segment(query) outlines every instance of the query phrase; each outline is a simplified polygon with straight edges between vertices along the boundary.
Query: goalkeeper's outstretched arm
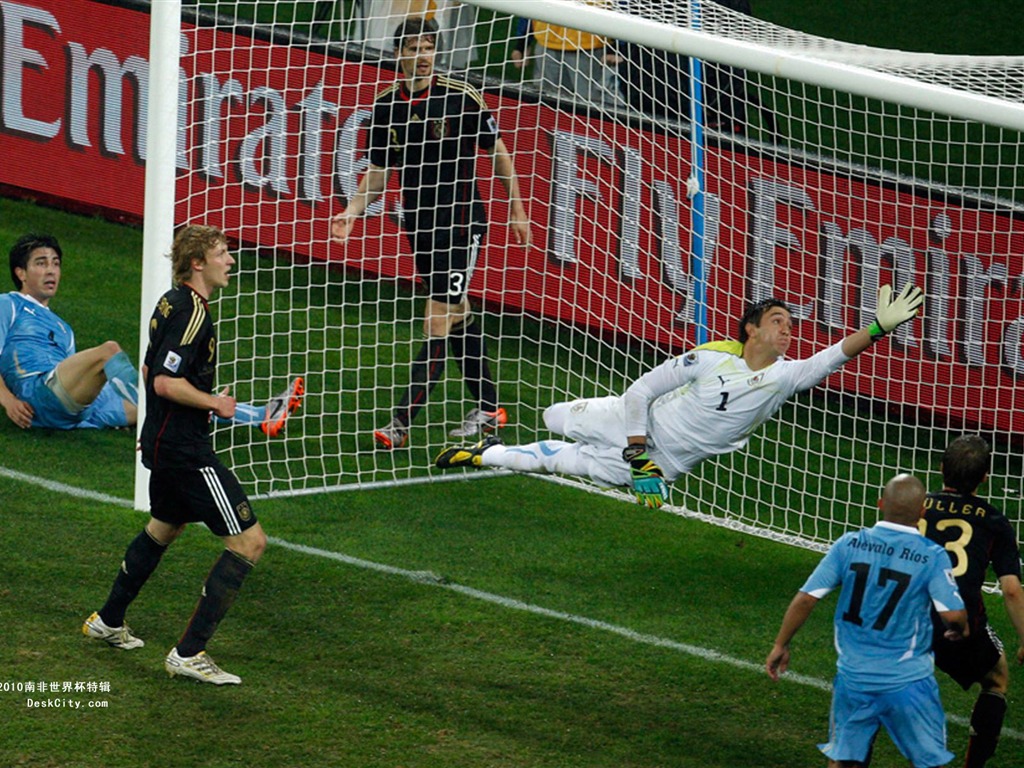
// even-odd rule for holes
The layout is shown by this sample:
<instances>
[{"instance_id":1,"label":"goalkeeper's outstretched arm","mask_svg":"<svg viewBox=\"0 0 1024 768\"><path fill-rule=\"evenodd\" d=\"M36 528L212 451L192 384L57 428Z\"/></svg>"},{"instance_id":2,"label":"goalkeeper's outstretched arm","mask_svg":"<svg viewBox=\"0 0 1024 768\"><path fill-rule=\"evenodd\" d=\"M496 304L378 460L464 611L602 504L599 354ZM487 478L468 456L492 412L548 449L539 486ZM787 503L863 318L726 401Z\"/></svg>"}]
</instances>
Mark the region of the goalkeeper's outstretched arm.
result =
<instances>
[{"instance_id":1,"label":"goalkeeper's outstretched arm","mask_svg":"<svg viewBox=\"0 0 1024 768\"><path fill-rule=\"evenodd\" d=\"M892 286L886 285L879 288L878 305L875 320L868 326L846 337L842 343L842 351L848 357L852 358L864 351L875 342L905 323L916 317L924 301L923 291L911 283L906 283L899 295L893 297Z\"/></svg>"}]
</instances>

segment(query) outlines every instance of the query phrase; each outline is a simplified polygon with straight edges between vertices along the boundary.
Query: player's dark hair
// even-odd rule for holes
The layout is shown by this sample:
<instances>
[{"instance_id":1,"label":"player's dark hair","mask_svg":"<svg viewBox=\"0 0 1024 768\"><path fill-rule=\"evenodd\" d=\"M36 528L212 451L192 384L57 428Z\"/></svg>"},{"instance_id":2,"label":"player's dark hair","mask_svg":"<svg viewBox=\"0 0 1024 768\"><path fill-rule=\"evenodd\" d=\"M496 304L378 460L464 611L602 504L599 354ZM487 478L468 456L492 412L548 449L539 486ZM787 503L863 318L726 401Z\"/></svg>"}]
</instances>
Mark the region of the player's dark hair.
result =
<instances>
[{"instance_id":1,"label":"player's dark hair","mask_svg":"<svg viewBox=\"0 0 1024 768\"><path fill-rule=\"evenodd\" d=\"M433 19L428 19L421 16L413 16L408 18L396 28L394 38L394 46L395 50L401 50L409 38L430 37L436 46L439 29L437 22Z\"/></svg>"},{"instance_id":2,"label":"player's dark hair","mask_svg":"<svg viewBox=\"0 0 1024 768\"><path fill-rule=\"evenodd\" d=\"M10 274L16 289L20 291L23 282L16 275L16 268L26 269L31 252L39 248L51 248L62 260L62 250L56 237L48 234L36 233L27 233L19 238L11 248L9 254Z\"/></svg>"},{"instance_id":3,"label":"player's dark hair","mask_svg":"<svg viewBox=\"0 0 1024 768\"><path fill-rule=\"evenodd\" d=\"M777 298L772 297L753 303L748 306L739 320L738 327L738 338L741 343L745 343L749 337L746 331L746 324L751 323L758 327L763 316L768 310L777 307L784 308L787 312L791 312L789 306L783 301Z\"/></svg>"},{"instance_id":4,"label":"player's dark hair","mask_svg":"<svg viewBox=\"0 0 1024 768\"><path fill-rule=\"evenodd\" d=\"M977 489L991 468L991 449L987 441L978 435L963 435L952 441L944 452L942 460L942 470L944 485L962 494L971 494Z\"/></svg>"},{"instance_id":5,"label":"player's dark hair","mask_svg":"<svg viewBox=\"0 0 1024 768\"><path fill-rule=\"evenodd\" d=\"M190 225L179 230L174 239L170 255L172 263L172 277L175 287L191 278L194 260L205 263L207 252L212 248L222 242L227 243L227 239L224 233L215 227L203 225Z\"/></svg>"}]
</instances>

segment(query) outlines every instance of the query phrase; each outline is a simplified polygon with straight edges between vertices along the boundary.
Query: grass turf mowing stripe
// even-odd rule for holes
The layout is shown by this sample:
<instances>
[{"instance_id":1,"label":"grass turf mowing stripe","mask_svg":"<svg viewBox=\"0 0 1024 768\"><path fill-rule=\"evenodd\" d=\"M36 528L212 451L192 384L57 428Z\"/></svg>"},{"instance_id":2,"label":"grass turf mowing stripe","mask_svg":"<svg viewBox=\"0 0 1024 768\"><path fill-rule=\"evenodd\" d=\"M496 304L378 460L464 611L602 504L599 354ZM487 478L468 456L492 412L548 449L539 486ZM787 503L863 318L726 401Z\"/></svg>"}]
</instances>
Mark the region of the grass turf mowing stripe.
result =
<instances>
[{"instance_id":1,"label":"grass turf mowing stripe","mask_svg":"<svg viewBox=\"0 0 1024 768\"><path fill-rule=\"evenodd\" d=\"M606 622L550 609L447 581L443 576L429 571L414 571L358 558L341 553L289 542L280 538L268 536L268 541L274 545L297 553L331 560L360 568L400 577L418 583L445 589L506 608L555 619L618 635L630 641L676 651L707 660L762 674L763 664L736 658L717 651L644 633ZM133 501L111 496L23 473L0 466L0 476L27 483L69 496L93 500L128 509L133 508ZM832 686L828 681L787 671L780 679L824 691L830 691ZM1024 733L1004 727L1002 737L1024 742ZM965 728L969 728L969 719L947 713L947 721Z\"/></svg>"}]
</instances>

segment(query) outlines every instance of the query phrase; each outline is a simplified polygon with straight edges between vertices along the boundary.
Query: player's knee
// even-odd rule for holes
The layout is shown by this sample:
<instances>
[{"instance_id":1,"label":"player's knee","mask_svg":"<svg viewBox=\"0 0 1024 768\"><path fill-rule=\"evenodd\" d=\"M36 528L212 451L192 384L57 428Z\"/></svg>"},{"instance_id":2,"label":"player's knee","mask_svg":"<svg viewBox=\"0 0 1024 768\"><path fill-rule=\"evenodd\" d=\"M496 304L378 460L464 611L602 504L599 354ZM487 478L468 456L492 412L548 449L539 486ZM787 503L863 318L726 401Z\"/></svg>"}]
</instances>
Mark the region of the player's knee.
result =
<instances>
[{"instance_id":1,"label":"player's knee","mask_svg":"<svg viewBox=\"0 0 1024 768\"><path fill-rule=\"evenodd\" d=\"M442 316L434 316L429 318L426 324L426 329L427 335L431 338L444 338L449 335L451 324L447 318Z\"/></svg>"},{"instance_id":2,"label":"player's knee","mask_svg":"<svg viewBox=\"0 0 1024 768\"><path fill-rule=\"evenodd\" d=\"M160 545L169 546L180 534L185 528L185 524L176 525L159 520L151 517L146 526L146 530L149 536Z\"/></svg>"},{"instance_id":3,"label":"player's knee","mask_svg":"<svg viewBox=\"0 0 1024 768\"><path fill-rule=\"evenodd\" d=\"M227 543L227 548L240 555L254 564L258 561L266 549L267 537L261 526L258 523L239 535L234 537Z\"/></svg>"},{"instance_id":4,"label":"player's knee","mask_svg":"<svg viewBox=\"0 0 1024 768\"><path fill-rule=\"evenodd\" d=\"M116 341L109 340L102 343L99 347L103 361L109 360L123 350Z\"/></svg>"},{"instance_id":5,"label":"player's knee","mask_svg":"<svg viewBox=\"0 0 1024 768\"><path fill-rule=\"evenodd\" d=\"M544 410L543 415L543 421L548 430L557 434L565 435L566 421L569 405L568 403L555 403Z\"/></svg>"},{"instance_id":6,"label":"player's knee","mask_svg":"<svg viewBox=\"0 0 1024 768\"><path fill-rule=\"evenodd\" d=\"M982 689L987 692L1006 695L1009 684L1009 669L1007 659L1004 652L1000 657L996 665L992 668L981 682Z\"/></svg>"}]
</instances>

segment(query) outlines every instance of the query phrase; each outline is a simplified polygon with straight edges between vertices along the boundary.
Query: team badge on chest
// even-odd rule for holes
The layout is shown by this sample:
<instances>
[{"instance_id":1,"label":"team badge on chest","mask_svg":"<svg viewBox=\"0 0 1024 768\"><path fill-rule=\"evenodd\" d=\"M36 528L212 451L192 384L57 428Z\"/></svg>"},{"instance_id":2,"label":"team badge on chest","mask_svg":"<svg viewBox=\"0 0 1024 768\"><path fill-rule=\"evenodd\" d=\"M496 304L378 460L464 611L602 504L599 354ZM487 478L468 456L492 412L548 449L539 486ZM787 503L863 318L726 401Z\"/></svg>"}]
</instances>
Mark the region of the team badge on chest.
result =
<instances>
[{"instance_id":1,"label":"team badge on chest","mask_svg":"<svg viewBox=\"0 0 1024 768\"><path fill-rule=\"evenodd\" d=\"M449 124L447 118L442 118L440 119L435 119L430 121L429 126L429 132L431 137L435 139L444 139L450 132Z\"/></svg>"}]
</instances>

